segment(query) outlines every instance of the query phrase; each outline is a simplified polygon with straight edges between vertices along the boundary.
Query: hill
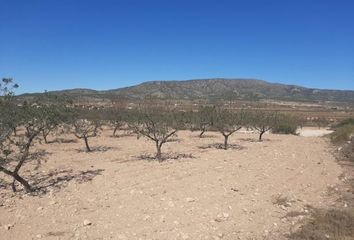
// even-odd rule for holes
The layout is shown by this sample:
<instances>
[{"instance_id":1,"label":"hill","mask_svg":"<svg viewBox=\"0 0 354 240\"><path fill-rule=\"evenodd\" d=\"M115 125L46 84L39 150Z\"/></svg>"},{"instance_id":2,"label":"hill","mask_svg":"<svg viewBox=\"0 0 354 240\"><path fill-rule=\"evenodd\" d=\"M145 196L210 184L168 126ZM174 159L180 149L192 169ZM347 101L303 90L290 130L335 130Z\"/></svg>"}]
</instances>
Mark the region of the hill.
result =
<instances>
[{"instance_id":1,"label":"hill","mask_svg":"<svg viewBox=\"0 0 354 240\"><path fill-rule=\"evenodd\" d=\"M326 90L302 87L300 86L272 83L261 80L251 79L224 79L218 78L216 79L202 79L182 81L158 81L146 82L135 86L117 89L103 91L99 91L87 89L75 89L49 92L50 95L66 96L74 98L80 97L96 99L94 98L107 99L122 98L134 100L141 100L147 98L170 99L179 99L192 100L197 99L220 100L234 100L238 99L243 100L258 100L267 99L272 100L295 101L313 102L324 101L354 103L354 91L348 90ZM38 94L25 94L21 97L29 97L38 96Z\"/></svg>"}]
</instances>

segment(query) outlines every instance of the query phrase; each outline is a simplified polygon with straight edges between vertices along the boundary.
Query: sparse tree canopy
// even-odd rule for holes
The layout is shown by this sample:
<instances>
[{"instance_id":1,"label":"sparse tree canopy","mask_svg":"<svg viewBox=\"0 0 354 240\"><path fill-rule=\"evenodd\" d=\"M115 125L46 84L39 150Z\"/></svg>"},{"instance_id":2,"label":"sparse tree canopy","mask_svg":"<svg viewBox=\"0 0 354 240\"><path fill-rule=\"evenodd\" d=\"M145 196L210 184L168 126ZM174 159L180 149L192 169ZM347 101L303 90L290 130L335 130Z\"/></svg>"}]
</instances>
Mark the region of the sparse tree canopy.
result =
<instances>
[{"instance_id":1,"label":"sparse tree canopy","mask_svg":"<svg viewBox=\"0 0 354 240\"><path fill-rule=\"evenodd\" d=\"M145 137L155 142L157 152L156 153L156 159L162 162L162 154L161 149L164 144L169 141L170 138L176 135L177 131L183 126L182 116L173 112L160 109L153 109L151 108L142 110L137 114L137 118L131 125L135 133L137 133L139 138L140 135Z\"/></svg>"},{"instance_id":2,"label":"sparse tree canopy","mask_svg":"<svg viewBox=\"0 0 354 240\"><path fill-rule=\"evenodd\" d=\"M248 124L249 124L251 128L255 129L259 134L259 141L262 141L262 138L263 134L278 126L280 118L278 112L274 111L267 111L255 110L257 111L248 112L247 115L249 116L248 120L249 118Z\"/></svg>"},{"instance_id":3,"label":"sparse tree canopy","mask_svg":"<svg viewBox=\"0 0 354 240\"><path fill-rule=\"evenodd\" d=\"M101 129L101 125L100 120L94 119L91 120L87 119L78 119L73 122L73 128L74 128L73 132L76 137L84 140L86 149L87 152L91 152L91 149L88 142L88 138L96 137L99 133Z\"/></svg>"},{"instance_id":4,"label":"sparse tree canopy","mask_svg":"<svg viewBox=\"0 0 354 240\"><path fill-rule=\"evenodd\" d=\"M196 129L200 131L199 137L202 138L205 132L211 129L214 123L215 111L215 107L202 107L197 112L193 114L192 123L192 130L194 130Z\"/></svg>"},{"instance_id":5,"label":"sparse tree canopy","mask_svg":"<svg viewBox=\"0 0 354 240\"><path fill-rule=\"evenodd\" d=\"M11 101L13 94L9 85L12 84L12 80L6 80L1 87L0 92L2 96L0 103L0 171L14 178L13 190L16 191L15 185L15 181L19 182L27 192L31 192L33 189L28 182L24 178L20 176L20 171L25 162L27 161L30 154L30 149L35 139L43 129L43 116L45 115L41 108L37 107L33 107L26 105L22 107L18 107ZM21 125L25 130L24 134L19 136L13 134L13 129ZM17 85L15 85L17 89Z\"/></svg>"},{"instance_id":6,"label":"sparse tree canopy","mask_svg":"<svg viewBox=\"0 0 354 240\"><path fill-rule=\"evenodd\" d=\"M245 112L243 111L232 112L228 110L219 108L213 112L214 118L213 116L214 121L213 125L217 131L218 131L223 135L224 139L224 149L227 150L228 148L228 140L231 135L237 131L241 129L244 124L245 120Z\"/></svg>"}]
</instances>

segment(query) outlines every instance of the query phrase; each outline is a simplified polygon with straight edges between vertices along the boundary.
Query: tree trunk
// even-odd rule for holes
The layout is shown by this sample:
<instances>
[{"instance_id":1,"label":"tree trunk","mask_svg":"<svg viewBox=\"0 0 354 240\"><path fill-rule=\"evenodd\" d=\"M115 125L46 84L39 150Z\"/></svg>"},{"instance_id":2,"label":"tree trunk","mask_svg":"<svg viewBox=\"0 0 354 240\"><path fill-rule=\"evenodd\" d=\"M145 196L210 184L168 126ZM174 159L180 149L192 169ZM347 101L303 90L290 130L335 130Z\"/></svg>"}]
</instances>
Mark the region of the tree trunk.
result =
<instances>
[{"instance_id":1,"label":"tree trunk","mask_svg":"<svg viewBox=\"0 0 354 240\"><path fill-rule=\"evenodd\" d=\"M262 137L265 132L266 131L261 131L259 137L259 141L261 142L262 141Z\"/></svg>"},{"instance_id":2,"label":"tree trunk","mask_svg":"<svg viewBox=\"0 0 354 240\"><path fill-rule=\"evenodd\" d=\"M227 150L228 148L228 141L229 135L224 135L224 149Z\"/></svg>"},{"instance_id":3,"label":"tree trunk","mask_svg":"<svg viewBox=\"0 0 354 240\"><path fill-rule=\"evenodd\" d=\"M91 152L91 150L88 143L88 139L89 138L85 137L84 138L86 149L87 152Z\"/></svg>"},{"instance_id":4,"label":"tree trunk","mask_svg":"<svg viewBox=\"0 0 354 240\"><path fill-rule=\"evenodd\" d=\"M158 142L156 142L156 146L157 150L156 156L155 156L158 161L161 162L162 162L162 154L161 150L162 144L161 144Z\"/></svg>"},{"instance_id":5,"label":"tree trunk","mask_svg":"<svg viewBox=\"0 0 354 240\"><path fill-rule=\"evenodd\" d=\"M20 176L16 173L13 173L12 175L15 180L22 184L22 185L27 193L34 191L32 189L32 188L27 181ZM15 189L13 185L13 190L16 190L16 187Z\"/></svg>"},{"instance_id":6,"label":"tree trunk","mask_svg":"<svg viewBox=\"0 0 354 240\"><path fill-rule=\"evenodd\" d=\"M47 138L47 134L44 132L43 133L42 132L43 138L46 144L48 144Z\"/></svg>"},{"instance_id":7,"label":"tree trunk","mask_svg":"<svg viewBox=\"0 0 354 240\"><path fill-rule=\"evenodd\" d=\"M120 126L116 125L113 132L113 137L116 137L116 133L119 127Z\"/></svg>"},{"instance_id":8,"label":"tree trunk","mask_svg":"<svg viewBox=\"0 0 354 240\"><path fill-rule=\"evenodd\" d=\"M27 181L20 176L18 174L18 170L16 173L16 170L13 172L6 169L0 166L0 171L14 178L14 180L12 184L12 188L14 192L16 191L15 182L15 180L21 183L24 188L26 192L31 192L33 191L32 188Z\"/></svg>"},{"instance_id":9,"label":"tree trunk","mask_svg":"<svg viewBox=\"0 0 354 240\"><path fill-rule=\"evenodd\" d=\"M199 135L200 138L202 138L205 132L205 129L202 129L201 133Z\"/></svg>"},{"instance_id":10,"label":"tree trunk","mask_svg":"<svg viewBox=\"0 0 354 240\"><path fill-rule=\"evenodd\" d=\"M13 127L13 130L14 136L17 136L17 128L15 127Z\"/></svg>"}]
</instances>

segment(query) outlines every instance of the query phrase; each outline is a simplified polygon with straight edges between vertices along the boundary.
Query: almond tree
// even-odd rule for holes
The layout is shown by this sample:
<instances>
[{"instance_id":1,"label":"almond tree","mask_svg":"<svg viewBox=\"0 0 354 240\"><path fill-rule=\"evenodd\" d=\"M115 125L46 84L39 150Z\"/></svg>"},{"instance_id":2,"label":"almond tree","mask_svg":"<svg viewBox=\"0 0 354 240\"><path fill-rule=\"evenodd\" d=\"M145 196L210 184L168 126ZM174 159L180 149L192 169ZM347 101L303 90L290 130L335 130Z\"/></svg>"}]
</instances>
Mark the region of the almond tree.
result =
<instances>
[{"instance_id":1,"label":"almond tree","mask_svg":"<svg viewBox=\"0 0 354 240\"><path fill-rule=\"evenodd\" d=\"M99 120L79 119L78 119L73 122L73 126L74 130L73 132L76 137L84 140L87 153L92 151L89 145L88 140L89 138L96 137L99 133L101 129L101 124Z\"/></svg>"},{"instance_id":2,"label":"almond tree","mask_svg":"<svg viewBox=\"0 0 354 240\"><path fill-rule=\"evenodd\" d=\"M163 161L161 148L162 149L163 144L169 141L170 138L176 135L177 132L180 128L182 123L180 115L176 114L172 112L167 112L161 109L151 109L147 110L144 110L138 113L136 120L130 124L134 132L138 134L138 137L143 136L155 142L156 149L156 153L155 157L159 162Z\"/></svg>"},{"instance_id":3,"label":"almond tree","mask_svg":"<svg viewBox=\"0 0 354 240\"><path fill-rule=\"evenodd\" d=\"M102 113L104 120L108 122L109 125L113 127L112 137L117 137L117 131L121 129L126 123L127 115L128 114L126 110L124 108L115 106L114 107L104 111Z\"/></svg>"},{"instance_id":4,"label":"almond tree","mask_svg":"<svg viewBox=\"0 0 354 240\"><path fill-rule=\"evenodd\" d=\"M278 112L274 111L273 112L265 111L255 111L249 113L250 118L250 122L249 123L253 129L254 129L259 132L259 141L262 141L262 137L264 133L271 130L277 126L279 122L279 116Z\"/></svg>"},{"instance_id":5,"label":"almond tree","mask_svg":"<svg viewBox=\"0 0 354 240\"><path fill-rule=\"evenodd\" d=\"M218 131L223 135L224 139L224 149L227 150L228 148L228 140L231 135L237 131L241 129L244 123L244 112L242 111L235 112L235 113L228 110L222 109L216 109L213 114L214 114L214 126L216 129Z\"/></svg>"},{"instance_id":6,"label":"almond tree","mask_svg":"<svg viewBox=\"0 0 354 240\"><path fill-rule=\"evenodd\" d=\"M30 107L26 105L20 108L15 105L12 101L13 91L8 86L13 85L12 88L16 88L19 86L12 83L12 79L5 79L0 87L0 95L2 96L0 100L0 171L14 179L13 185L13 190L16 191L15 185L15 181L19 182L24 188L26 192L30 192L34 190L29 183L20 175L20 171L25 162L27 161L30 154L30 149L35 139L43 129L43 125L41 119L43 115L40 109ZM13 134L14 122L24 127L25 131L24 136L16 136ZM14 111L18 114L14 114L16 115L6 114ZM20 119L10 119L15 116Z\"/></svg>"},{"instance_id":7,"label":"almond tree","mask_svg":"<svg viewBox=\"0 0 354 240\"><path fill-rule=\"evenodd\" d=\"M62 106L52 105L50 107L46 106L41 107L44 114L42 121L43 121L43 125L42 136L46 144L47 142L48 144L48 135L54 131L58 129L59 126L65 122L68 115L68 109Z\"/></svg>"},{"instance_id":8,"label":"almond tree","mask_svg":"<svg viewBox=\"0 0 354 240\"><path fill-rule=\"evenodd\" d=\"M215 107L202 107L198 112L196 116L195 123L195 124L201 132L200 132L199 136L201 139L206 131L207 131L212 127L214 123L214 119Z\"/></svg>"}]
</instances>

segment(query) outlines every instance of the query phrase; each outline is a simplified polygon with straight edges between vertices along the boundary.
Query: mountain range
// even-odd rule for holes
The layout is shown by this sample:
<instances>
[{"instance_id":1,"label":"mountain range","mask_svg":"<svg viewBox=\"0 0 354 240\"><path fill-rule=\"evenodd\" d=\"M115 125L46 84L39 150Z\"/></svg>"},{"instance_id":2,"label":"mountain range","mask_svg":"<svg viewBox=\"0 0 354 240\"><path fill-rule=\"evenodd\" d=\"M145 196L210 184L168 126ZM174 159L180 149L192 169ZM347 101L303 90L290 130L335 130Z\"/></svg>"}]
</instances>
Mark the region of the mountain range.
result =
<instances>
[{"instance_id":1,"label":"mountain range","mask_svg":"<svg viewBox=\"0 0 354 240\"><path fill-rule=\"evenodd\" d=\"M157 81L145 82L136 86L100 91L88 89L74 89L49 92L46 94L69 97L74 99L80 97L92 99L112 99L121 98L133 100L142 100L147 98L191 100L199 99L218 100L277 100L288 101L321 102L325 101L338 102L354 103L354 91L350 90L331 90L308 88L300 86L272 83L266 81L254 79L232 79L217 78L213 79L202 79L179 81ZM24 94L19 97L30 97L42 95L41 94Z\"/></svg>"}]
</instances>

